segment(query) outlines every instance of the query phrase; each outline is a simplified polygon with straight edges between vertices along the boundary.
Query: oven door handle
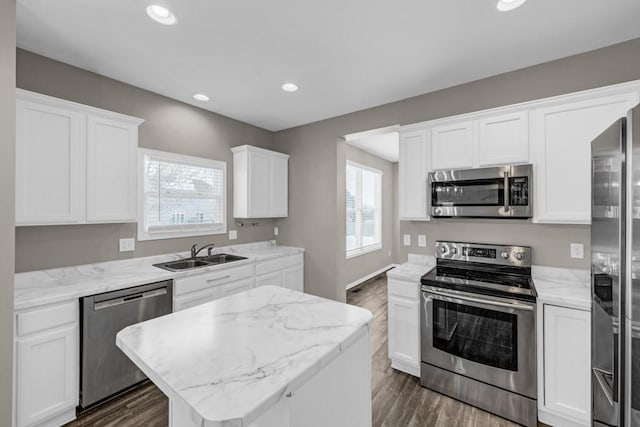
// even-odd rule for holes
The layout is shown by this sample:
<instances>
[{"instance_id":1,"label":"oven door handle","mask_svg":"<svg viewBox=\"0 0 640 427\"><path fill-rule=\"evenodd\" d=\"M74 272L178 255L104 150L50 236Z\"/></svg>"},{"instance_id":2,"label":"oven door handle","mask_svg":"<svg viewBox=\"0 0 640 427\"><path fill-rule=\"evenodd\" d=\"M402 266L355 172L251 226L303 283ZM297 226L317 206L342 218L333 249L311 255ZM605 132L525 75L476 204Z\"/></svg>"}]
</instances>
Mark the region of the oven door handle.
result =
<instances>
[{"instance_id":1,"label":"oven door handle","mask_svg":"<svg viewBox=\"0 0 640 427\"><path fill-rule=\"evenodd\" d=\"M517 310L534 311L534 306L522 304L518 302L509 303L475 297L475 296L452 294L440 290L432 289L423 291L426 293L430 293L439 297L436 299L441 299L445 301L457 303L469 302L500 307L513 309Z\"/></svg>"}]
</instances>

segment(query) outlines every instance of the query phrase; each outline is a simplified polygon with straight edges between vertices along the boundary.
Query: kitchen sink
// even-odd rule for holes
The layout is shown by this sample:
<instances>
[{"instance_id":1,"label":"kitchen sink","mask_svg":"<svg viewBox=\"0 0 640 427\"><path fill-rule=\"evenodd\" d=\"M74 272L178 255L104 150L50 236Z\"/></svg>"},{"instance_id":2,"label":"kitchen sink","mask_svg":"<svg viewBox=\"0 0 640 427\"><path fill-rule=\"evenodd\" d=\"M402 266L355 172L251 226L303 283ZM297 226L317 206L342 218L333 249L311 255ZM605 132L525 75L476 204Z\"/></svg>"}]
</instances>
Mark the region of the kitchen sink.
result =
<instances>
[{"instance_id":1,"label":"kitchen sink","mask_svg":"<svg viewBox=\"0 0 640 427\"><path fill-rule=\"evenodd\" d=\"M208 256L195 258L196 259L190 258L156 264L153 266L171 271L180 271L193 269L216 265L231 262L248 259L245 257L227 254L216 254Z\"/></svg>"}]
</instances>

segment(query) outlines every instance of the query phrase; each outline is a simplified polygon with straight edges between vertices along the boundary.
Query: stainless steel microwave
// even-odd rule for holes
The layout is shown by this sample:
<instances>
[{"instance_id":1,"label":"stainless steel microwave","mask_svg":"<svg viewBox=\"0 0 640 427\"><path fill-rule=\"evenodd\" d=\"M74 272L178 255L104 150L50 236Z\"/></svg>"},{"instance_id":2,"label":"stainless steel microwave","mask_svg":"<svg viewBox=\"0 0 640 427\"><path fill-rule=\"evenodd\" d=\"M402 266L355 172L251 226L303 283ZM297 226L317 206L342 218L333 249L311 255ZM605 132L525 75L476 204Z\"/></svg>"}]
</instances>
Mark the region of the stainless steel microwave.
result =
<instances>
[{"instance_id":1,"label":"stainless steel microwave","mask_svg":"<svg viewBox=\"0 0 640 427\"><path fill-rule=\"evenodd\" d=\"M429 172L428 185L430 193L430 213L432 217L466 217L511 218L526 219L532 217L532 164L510 165L496 167L458 170L448 170Z\"/></svg>"}]
</instances>

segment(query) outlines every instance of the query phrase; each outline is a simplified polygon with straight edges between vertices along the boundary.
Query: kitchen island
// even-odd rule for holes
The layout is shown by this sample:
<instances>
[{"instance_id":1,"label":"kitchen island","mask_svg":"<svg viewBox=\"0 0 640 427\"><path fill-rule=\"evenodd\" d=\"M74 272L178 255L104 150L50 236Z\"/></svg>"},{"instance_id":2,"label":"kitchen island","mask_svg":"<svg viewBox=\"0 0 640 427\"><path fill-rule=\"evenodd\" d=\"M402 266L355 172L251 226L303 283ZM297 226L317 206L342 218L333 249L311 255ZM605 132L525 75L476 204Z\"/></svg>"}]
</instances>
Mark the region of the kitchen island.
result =
<instances>
[{"instance_id":1,"label":"kitchen island","mask_svg":"<svg viewBox=\"0 0 640 427\"><path fill-rule=\"evenodd\" d=\"M290 426L371 426L371 371L370 338L371 313L364 309L274 286L263 286L225 298L125 328L117 336L117 346L168 396L170 403L170 425L174 427L201 426L283 427Z\"/></svg>"}]
</instances>

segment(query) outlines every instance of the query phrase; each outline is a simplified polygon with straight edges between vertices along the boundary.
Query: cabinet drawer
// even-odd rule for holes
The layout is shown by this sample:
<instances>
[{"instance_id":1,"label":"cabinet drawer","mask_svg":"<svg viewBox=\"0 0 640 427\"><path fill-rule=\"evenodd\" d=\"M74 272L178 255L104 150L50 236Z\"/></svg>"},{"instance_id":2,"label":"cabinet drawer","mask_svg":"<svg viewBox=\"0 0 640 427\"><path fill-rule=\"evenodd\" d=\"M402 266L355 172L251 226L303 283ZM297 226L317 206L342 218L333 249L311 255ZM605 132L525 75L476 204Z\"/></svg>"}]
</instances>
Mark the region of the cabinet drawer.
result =
<instances>
[{"instance_id":1,"label":"cabinet drawer","mask_svg":"<svg viewBox=\"0 0 640 427\"><path fill-rule=\"evenodd\" d=\"M41 308L30 311L17 314L17 335L21 336L73 323L78 321L78 305L77 301L73 301L57 305Z\"/></svg>"},{"instance_id":2,"label":"cabinet drawer","mask_svg":"<svg viewBox=\"0 0 640 427\"><path fill-rule=\"evenodd\" d=\"M281 258L260 262L256 264L256 276L267 274L272 272L279 271L285 268L298 265L303 263L303 254L297 254Z\"/></svg>"},{"instance_id":3,"label":"cabinet drawer","mask_svg":"<svg viewBox=\"0 0 640 427\"><path fill-rule=\"evenodd\" d=\"M412 300L419 300L420 284L418 283L414 283L402 281L392 279L388 279L388 294L403 297L408 298Z\"/></svg>"},{"instance_id":4,"label":"cabinet drawer","mask_svg":"<svg viewBox=\"0 0 640 427\"><path fill-rule=\"evenodd\" d=\"M252 276L253 274L253 265L244 265L246 266L218 270L195 276L177 279L175 280L174 291L174 295L179 295L204 289L214 286Z\"/></svg>"}]
</instances>

